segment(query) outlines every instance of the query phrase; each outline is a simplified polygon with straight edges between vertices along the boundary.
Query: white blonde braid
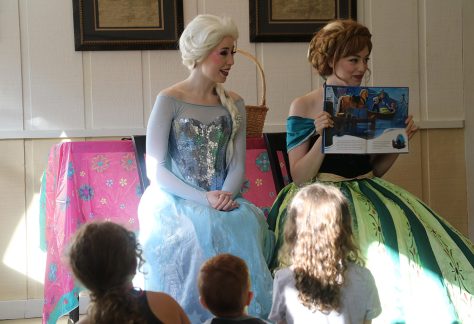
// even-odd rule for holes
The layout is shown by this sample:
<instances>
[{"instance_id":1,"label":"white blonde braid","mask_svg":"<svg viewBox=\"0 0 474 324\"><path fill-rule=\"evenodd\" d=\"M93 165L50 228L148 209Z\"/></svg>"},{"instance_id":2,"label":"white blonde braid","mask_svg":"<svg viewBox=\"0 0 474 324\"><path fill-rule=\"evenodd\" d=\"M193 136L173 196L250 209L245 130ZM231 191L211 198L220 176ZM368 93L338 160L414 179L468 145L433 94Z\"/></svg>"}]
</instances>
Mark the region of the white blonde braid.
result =
<instances>
[{"instance_id":1,"label":"white blonde braid","mask_svg":"<svg viewBox=\"0 0 474 324\"><path fill-rule=\"evenodd\" d=\"M225 37L229 36L237 41L239 35L237 27L234 21L228 17L221 17L209 14L202 14L197 16L187 25L180 38L179 45L183 64L190 70L194 69L198 63L202 62L209 54ZM232 119L232 131L226 154L226 161L228 166L233 156L234 150L234 139L240 127L241 119L238 109L235 105L234 101L225 91L221 84L216 84L216 92L220 99L221 104L228 110Z\"/></svg>"},{"instance_id":2,"label":"white blonde braid","mask_svg":"<svg viewBox=\"0 0 474 324\"><path fill-rule=\"evenodd\" d=\"M219 97L221 104L227 108L232 119L232 131L228 145L226 153L226 160L228 166L233 156L234 150L234 139L240 127L241 120L241 116L237 108L233 99L228 95L224 89L221 84L216 84L216 92Z\"/></svg>"}]
</instances>

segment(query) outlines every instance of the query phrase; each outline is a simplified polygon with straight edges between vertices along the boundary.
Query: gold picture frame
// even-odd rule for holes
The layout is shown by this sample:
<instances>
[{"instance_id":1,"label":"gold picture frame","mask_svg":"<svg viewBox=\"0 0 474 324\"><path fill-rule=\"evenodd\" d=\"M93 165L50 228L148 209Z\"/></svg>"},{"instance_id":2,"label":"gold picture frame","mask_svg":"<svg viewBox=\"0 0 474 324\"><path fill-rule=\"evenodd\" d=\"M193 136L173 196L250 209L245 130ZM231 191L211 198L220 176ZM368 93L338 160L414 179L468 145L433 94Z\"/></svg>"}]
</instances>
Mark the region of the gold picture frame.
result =
<instances>
[{"instance_id":1,"label":"gold picture frame","mask_svg":"<svg viewBox=\"0 0 474 324\"><path fill-rule=\"evenodd\" d=\"M183 30L183 0L73 0L75 51L114 50L134 50L177 49L179 37Z\"/></svg>"},{"instance_id":2,"label":"gold picture frame","mask_svg":"<svg viewBox=\"0 0 474 324\"><path fill-rule=\"evenodd\" d=\"M249 0L250 34L250 42L308 42L317 31L330 21L336 19L357 19L357 0L301 0L297 1L279 0Z\"/></svg>"}]
</instances>

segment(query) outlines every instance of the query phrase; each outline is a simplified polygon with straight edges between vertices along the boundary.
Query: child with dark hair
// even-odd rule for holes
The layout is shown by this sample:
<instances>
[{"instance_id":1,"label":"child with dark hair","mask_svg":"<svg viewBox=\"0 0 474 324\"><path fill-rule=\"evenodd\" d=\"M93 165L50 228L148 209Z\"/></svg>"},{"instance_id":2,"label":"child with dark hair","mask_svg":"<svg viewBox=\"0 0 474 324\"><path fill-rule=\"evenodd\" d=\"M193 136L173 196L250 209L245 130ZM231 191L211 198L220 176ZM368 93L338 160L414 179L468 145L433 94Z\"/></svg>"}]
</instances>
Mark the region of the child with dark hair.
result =
<instances>
[{"instance_id":1,"label":"child with dark hair","mask_svg":"<svg viewBox=\"0 0 474 324\"><path fill-rule=\"evenodd\" d=\"M381 313L381 308L377 288L371 272L358 264L363 263L353 236L348 201L339 189L333 186L315 183L304 187L297 192L290 204L284 231L285 242L283 249L290 257L292 264L289 268L280 269L275 274L272 309L268 318L278 323L362 323L367 324Z\"/></svg>"},{"instance_id":2,"label":"child with dark hair","mask_svg":"<svg viewBox=\"0 0 474 324\"><path fill-rule=\"evenodd\" d=\"M143 264L142 253L134 233L115 223L109 222L92 222L82 226L74 236L69 254L69 263L76 278L90 291L91 303L86 317L80 320L79 324L90 323L176 323L189 324L189 320L183 310L173 298L166 294L159 292L155 292L135 290L132 285L132 280L135 275L137 267Z\"/></svg>"},{"instance_id":3,"label":"child with dark hair","mask_svg":"<svg viewBox=\"0 0 474 324\"><path fill-rule=\"evenodd\" d=\"M257 324L263 324L267 322L258 318L252 317L246 314L245 310L253 298L253 294L250 290L250 278L248 268L244 260L236 256L229 254L220 254L206 261L201 268L198 278L198 285L200 296L200 301L204 308L208 309L215 317L206 321L205 324L227 324L234 323Z\"/></svg>"}]
</instances>

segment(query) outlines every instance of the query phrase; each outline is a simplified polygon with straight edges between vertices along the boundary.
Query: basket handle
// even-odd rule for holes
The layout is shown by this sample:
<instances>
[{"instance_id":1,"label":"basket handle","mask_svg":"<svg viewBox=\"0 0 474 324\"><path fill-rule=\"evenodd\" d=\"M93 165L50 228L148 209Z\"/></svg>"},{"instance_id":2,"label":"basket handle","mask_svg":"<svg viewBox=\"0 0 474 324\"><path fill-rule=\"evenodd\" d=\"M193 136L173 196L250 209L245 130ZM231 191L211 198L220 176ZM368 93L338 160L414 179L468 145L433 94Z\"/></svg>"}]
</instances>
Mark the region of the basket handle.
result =
<instances>
[{"instance_id":1,"label":"basket handle","mask_svg":"<svg viewBox=\"0 0 474 324\"><path fill-rule=\"evenodd\" d=\"M256 64L262 81L262 89L261 106L265 106L266 102L266 84L265 77L263 69L261 65L255 57L251 54L243 50L239 49L235 50L241 54L248 58Z\"/></svg>"}]
</instances>

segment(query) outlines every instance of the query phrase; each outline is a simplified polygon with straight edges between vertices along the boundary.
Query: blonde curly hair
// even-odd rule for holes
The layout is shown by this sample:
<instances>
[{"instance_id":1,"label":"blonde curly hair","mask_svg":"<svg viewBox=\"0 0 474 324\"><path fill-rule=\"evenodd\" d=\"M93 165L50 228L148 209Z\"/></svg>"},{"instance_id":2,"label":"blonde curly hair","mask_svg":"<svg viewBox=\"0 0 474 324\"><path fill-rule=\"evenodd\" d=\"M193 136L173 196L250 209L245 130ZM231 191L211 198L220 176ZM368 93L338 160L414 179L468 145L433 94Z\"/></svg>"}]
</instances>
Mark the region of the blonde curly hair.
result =
<instances>
[{"instance_id":1,"label":"blonde curly hair","mask_svg":"<svg viewBox=\"0 0 474 324\"><path fill-rule=\"evenodd\" d=\"M333 74L333 68L339 59L355 54L367 47L370 53L372 49L371 34L367 27L355 21L350 20L335 20L329 23L314 35L309 45L307 56L308 60L324 79Z\"/></svg>"},{"instance_id":2,"label":"blonde curly hair","mask_svg":"<svg viewBox=\"0 0 474 324\"><path fill-rule=\"evenodd\" d=\"M324 312L336 311L340 310L340 300L341 288L344 283L344 275L349 261L355 261L363 264L359 249L354 240L353 236L350 211L348 201L340 190L333 186L317 183L301 188L291 201L288 211L288 218L284 228L285 248L289 253L293 267L295 279L295 283L299 298L307 308Z\"/></svg>"}]
</instances>

